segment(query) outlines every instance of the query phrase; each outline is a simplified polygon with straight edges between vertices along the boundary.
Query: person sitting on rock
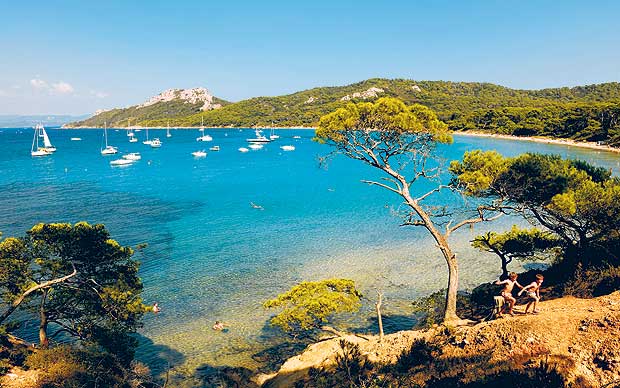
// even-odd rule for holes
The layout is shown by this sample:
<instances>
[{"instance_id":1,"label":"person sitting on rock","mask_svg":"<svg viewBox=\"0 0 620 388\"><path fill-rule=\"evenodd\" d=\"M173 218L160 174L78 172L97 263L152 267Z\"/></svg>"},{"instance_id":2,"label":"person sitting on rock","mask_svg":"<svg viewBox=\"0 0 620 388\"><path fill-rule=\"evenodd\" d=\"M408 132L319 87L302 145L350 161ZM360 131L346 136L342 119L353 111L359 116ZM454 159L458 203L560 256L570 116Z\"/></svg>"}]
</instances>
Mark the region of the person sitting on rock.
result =
<instances>
[{"instance_id":1,"label":"person sitting on rock","mask_svg":"<svg viewBox=\"0 0 620 388\"><path fill-rule=\"evenodd\" d=\"M498 280L494 283L497 285L504 285L501 295L504 299L508 305L508 315L514 316L513 310L516 300L513 296L512 291L515 285L522 289L525 288L516 281L518 276L515 272L511 272L508 279L502 281ZM500 317L502 316L502 310L501 308L497 315Z\"/></svg>"},{"instance_id":2,"label":"person sitting on rock","mask_svg":"<svg viewBox=\"0 0 620 388\"><path fill-rule=\"evenodd\" d=\"M536 280L528 285L522 288L522 289L518 294L519 297L523 292L526 292L529 299L528 303L525 309L525 313L526 315L531 305L533 304L533 309L532 314L538 314L537 305L540 299L540 288L543 282L544 278L542 274L536 274Z\"/></svg>"}]
</instances>

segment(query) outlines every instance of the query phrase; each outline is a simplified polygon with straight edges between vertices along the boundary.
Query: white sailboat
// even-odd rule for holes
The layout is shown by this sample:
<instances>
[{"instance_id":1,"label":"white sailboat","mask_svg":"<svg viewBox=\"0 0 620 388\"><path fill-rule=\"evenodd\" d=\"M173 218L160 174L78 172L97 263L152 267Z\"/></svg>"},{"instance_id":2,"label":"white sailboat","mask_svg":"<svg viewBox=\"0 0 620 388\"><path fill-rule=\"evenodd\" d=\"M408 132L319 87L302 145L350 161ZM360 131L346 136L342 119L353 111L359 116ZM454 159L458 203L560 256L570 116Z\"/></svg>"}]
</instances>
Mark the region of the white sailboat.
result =
<instances>
[{"instance_id":1,"label":"white sailboat","mask_svg":"<svg viewBox=\"0 0 620 388\"><path fill-rule=\"evenodd\" d=\"M147 145L151 145L153 141L149 140L148 130L148 126L146 129L146 139L147 140L143 141L143 144Z\"/></svg>"},{"instance_id":2,"label":"white sailboat","mask_svg":"<svg viewBox=\"0 0 620 388\"><path fill-rule=\"evenodd\" d=\"M108 123L104 122L104 130L105 148L101 148L101 154L104 155L110 155L115 154L118 152L117 148L110 145L108 145L107 132L107 124Z\"/></svg>"},{"instance_id":3,"label":"white sailboat","mask_svg":"<svg viewBox=\"0 0 620 388\"><path fill-rule=\"evenodd\" d=\"M40 133L39 136L43 137L43 140L45 151L52 153L56 151L56 149L51 143L46 131L45 131L44 127L40 124L39 125L40 129Z\"/></svg>"},{"instance_id":4,"label":"white sailboat","mask_svg":"<svg viewBox=\"0 0 620 388\"><path fill-rule=\"evenodd\" d=\"M46 156L51 154L51 152L47 151L45 147L40 147L39 145L40 131L43 127L41 125L37 124L34 129L34 135L32 144L31 149L31 156L39 157L40 156Z\"/></svg>"},{"instance_id":5,"label":"white sailboat","mask_svg":"<svg viewBox=\"0 0 620 388\"><path fill-rule=\"evenodd\" d=\"M280 136L275 134L275 129L273 128L271 128L271 132L269 137L272 141L273 140L280 138Z\"/></svg>"},{"instance_id":6,"label":"white sailboat","mask_svg":"<svg viewBox=\"0 0 620 388\"><path fill-rule=\"evenodd\" d=\"M169 122L168 120L167 128L166 137L168 138L172 137L171 133L170 132Z\"/></svg>"},{"instance_id":7,"label":"white sailboat","mask_svg":"<svg viewBox=\"0 0 620 388\"><path fill-rule=\"evenodd\" d=\"M128 137L132 137L134 136L133 129L130 124L130 119L128 119L127 131L127 135Z\"/></svg>"},{"instance_id":8,"label":"white sailboat","mask_svg":"<svg viewBox=\"0 0 620 388\"><path fill-rule=\"evenodd\" d=\"M213 140L211 136L207 134L204 133L205 128L204 127L204 121L202 118L201 125L201 126L199 130L201 134L196 140L199 141L211 141Z\"/></svg>"},{"instance_id":9,"label":"white sailboat","mask_svg":"<svg viewBox=\"0 0 620 388\"><path fill-rule=\"evenodd\" d=\"M138 142L138 139L132 134L133 135L129 138L129 142L132 143Z\"/></svg>"}]
</instances>

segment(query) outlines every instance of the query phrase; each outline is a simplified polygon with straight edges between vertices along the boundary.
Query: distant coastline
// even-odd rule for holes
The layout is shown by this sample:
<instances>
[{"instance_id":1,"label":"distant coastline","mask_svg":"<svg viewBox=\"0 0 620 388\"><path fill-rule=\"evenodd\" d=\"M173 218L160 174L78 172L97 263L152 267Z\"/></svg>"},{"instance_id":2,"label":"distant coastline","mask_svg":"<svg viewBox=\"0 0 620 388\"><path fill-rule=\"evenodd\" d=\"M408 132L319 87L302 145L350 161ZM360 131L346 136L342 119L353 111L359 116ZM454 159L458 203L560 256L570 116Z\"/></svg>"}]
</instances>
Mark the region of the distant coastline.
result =
<instances>
[{"instance_id":1,"label":"distant coastline","mask_svg":"<svg viewBox=\"0 0 620 388\"><path fill-rule=\"evenodd\" d=\"M604 145L593 142L581 142L569 139L566 139L543 137L519 136L502 134L496 134L474 131L454 131L453 134L458 135L474 137L485 137L512 140L521 140L551 144L564 145L585 148L596 150L613 152L616 153L620 153L620 148L613 147L608 145Z\"/></svg>"}]
</instances>

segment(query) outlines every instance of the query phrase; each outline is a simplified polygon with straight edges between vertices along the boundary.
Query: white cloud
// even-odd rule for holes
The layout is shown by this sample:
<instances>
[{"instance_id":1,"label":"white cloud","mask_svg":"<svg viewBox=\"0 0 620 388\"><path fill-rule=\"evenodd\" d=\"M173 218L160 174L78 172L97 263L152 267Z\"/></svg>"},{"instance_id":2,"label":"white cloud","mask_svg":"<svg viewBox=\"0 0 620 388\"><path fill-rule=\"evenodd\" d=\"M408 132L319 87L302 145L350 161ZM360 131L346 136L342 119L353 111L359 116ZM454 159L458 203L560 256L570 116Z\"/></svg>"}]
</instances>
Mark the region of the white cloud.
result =
<instances>
[{"instance_id":1,"label":"white cloud","mask_svg":"<svg viewBox=\"0 0 620 388\"><path fill-rule=\"evenodd\" d=\"M74 92L74 88L70 84L63 81L59 81L58 83L53 83L52 86L52 91L53 91L60 94L69 94Z\"/></svg>"},{"instance_id":2,"label":"white cloud","mask_svg":"<svg viewBox=\"0 0 620 388\"><path fill-rule=\"evenodd\" d=\"M109 96L109 94L108 93L99 91L91 90L90 93L91 96L93 96L97 98L105 98Z\"/></svg>"},{"instance_id":3,"label":"white cloud","mask_svg":"<svg viewBox=\"0 0 620 388\"><path fill-rule=\"evenodd\" d=\"M50 87L49 86L46 81L36 78L30 80L30 84L33 88L38 89L47 89Z\"/></svg>"}]
</instances>

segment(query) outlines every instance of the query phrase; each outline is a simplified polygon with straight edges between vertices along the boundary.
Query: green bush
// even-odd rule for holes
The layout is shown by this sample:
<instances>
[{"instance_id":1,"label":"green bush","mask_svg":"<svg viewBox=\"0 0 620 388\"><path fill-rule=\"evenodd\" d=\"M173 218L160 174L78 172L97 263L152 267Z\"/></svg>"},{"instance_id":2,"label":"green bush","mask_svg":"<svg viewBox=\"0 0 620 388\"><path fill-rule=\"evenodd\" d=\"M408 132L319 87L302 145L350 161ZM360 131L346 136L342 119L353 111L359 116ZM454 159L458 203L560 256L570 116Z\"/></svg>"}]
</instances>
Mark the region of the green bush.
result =
<instances>
[{"instance_id":1,"label":"green bush","mask_svg":"<svg viewBox=\"0 0 620 388\"><path fill-rule=\"evenodd\" d=\"M412 344L410 348L404 351L398 358L396 366L397 370L404 372L421 365L428 365L437 357L441 354L441 347L435 343L432 343L424 339L417 339Z\"/></svg>"}]
</instances>

